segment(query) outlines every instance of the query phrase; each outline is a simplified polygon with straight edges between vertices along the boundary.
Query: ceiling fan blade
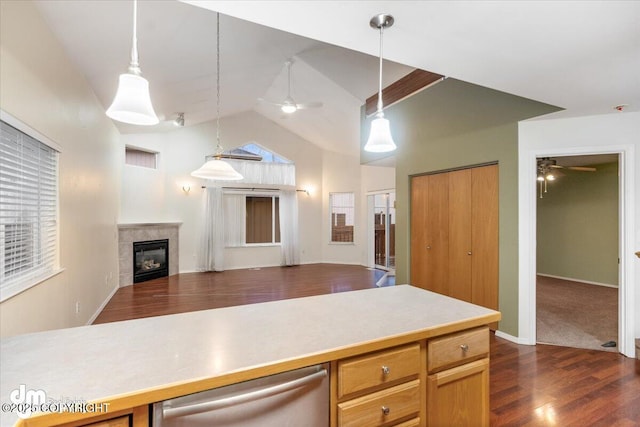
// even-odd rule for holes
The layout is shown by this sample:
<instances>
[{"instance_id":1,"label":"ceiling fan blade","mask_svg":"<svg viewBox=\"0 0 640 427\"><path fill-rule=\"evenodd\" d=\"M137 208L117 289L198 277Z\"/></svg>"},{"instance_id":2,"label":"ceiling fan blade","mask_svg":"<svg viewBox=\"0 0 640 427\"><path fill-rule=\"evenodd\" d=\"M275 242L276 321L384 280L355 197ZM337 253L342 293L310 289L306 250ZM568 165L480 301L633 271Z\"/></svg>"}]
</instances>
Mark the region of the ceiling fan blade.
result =
<instances>
[{"instance_id":1,"label":"ceiling fan blade","mask_svg":"<svg viewBox=\"0 0 640 427\"><path fill-rule=\"evenodd\" d=\"M260 102L276 106L280 107L284 104L266 100L266 99L261 98L256 99Z\"/></svg>"},{"instance_id":2,"label":"ceiling fan blade","mask_svg":"<svg viewBox=\"0 0 640 427\"><path fill-rule=\"evenodd\" d=\"M296 104L296 106L299 110L300 109L319 108L323 106L323 103L321 102L306 102L308 103L304 103Z\"/></svg>"},{"instance_id":3,"label":"ceiling fan blade","mask_svg":"<svg viewBox=\"0 0 640 427\"><path fill-rule=\"evenodd\" d=\"M561 169L566 167L560 165L554 164L550 164L546 166L548 166L548 167L556 169Z\"/></svg>"},{"instance_id":4,"label":"ceiling fan blade","mask_svg":"<svg viewBox=\"0 0 640 427\"><path fill-rule=\"evenodd\" d=\"M582 171L595 172L597 169L593 167L571 166L573 167L566 167L566 168L571 170Z\"/></svg>"}]
</instances>

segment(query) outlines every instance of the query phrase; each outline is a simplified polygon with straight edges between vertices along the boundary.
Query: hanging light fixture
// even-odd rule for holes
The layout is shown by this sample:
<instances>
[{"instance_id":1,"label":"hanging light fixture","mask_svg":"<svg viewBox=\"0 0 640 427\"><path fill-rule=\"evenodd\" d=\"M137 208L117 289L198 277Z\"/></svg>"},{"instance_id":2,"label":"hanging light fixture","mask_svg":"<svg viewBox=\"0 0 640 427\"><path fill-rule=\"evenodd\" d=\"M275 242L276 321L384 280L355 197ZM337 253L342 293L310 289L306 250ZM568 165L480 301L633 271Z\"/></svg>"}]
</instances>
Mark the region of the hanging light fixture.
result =
<instances>
[{"instance_id":1,"label":"hanging light fixture","mask_svg":"<svg viewBox=\"0 0 640 427\"><path fill-rule=\"evenodd\" d=\"M106 112L107 116L115 120L129 124L140 125L154 125L160 122L154 111L150 98L148 81L142 77L138 61L137 38L137 0L134 0L133 25L133 34L131 54L131 61L127 73L119 75L119 83L116 95L111 105Z\"/></svg>"},{"instance_id":2,"label":"hanging light fixture","mask_svg":"<svg viewBox=\"0 0 640 427\"><path fill-rule=\"evenodd\" d=\"M396 146L391 135L389 121L384 118L382 96L382 72L383 50L383 30L392 26L394 22L394 18L390 15L386 14L379 14L370 19L370 26L375 29L379 29L380 33L380 47L379 70L379 86L377 108L376 117L371 123L371 128L368 140L364 147L364 151L375 152L387 152L395 150Z\"/></svg>"},{"instance_id":3,"label":"hanging light fixture","mask_svg":"<svg viewBox=\"0 0 640 427\"><path fill-rule=\"evenodd\" d=\"M548 189L547 183L551 181L554 181L556 178L552 171L546 163L544 163L544 158L543 161L538 163L537 179L539 186L539 196L542 200L543 196L543 193L547 193Z\"/></svg>"},{"instance_id":4,"label":"hanging light fixture","mask_svg":"<svg viewBox=\"0 0 640 427\"><path fill-rule=\"evenodd\" d=\"M219 26L220 16L217 12L217 101L216 124L216 151L212 159L206 161L204 165L190 174L195 177L212 180L240 180L244 177L239 173L228 163L222 160L223 149L220 143L220 31Z\"/></svg>"}]
</instances>

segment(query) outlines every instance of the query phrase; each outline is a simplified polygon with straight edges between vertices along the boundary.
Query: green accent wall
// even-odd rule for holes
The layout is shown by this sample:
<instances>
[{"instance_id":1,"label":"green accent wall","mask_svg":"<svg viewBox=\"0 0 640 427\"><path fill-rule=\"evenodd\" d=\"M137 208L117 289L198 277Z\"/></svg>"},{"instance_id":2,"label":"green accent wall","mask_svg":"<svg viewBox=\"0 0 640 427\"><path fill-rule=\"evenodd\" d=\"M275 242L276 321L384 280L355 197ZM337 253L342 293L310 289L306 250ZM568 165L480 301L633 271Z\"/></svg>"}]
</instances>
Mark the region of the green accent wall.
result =
<instances>
[{"instance_id":1,"label":"green accent wall","mask_svg":"<svg viewBox=\"0 0 640 427\"><path fill-rule=\"evenodd\" d=\"M616 163L596 165L597 172L582 172L564 169L560 172L564 175L548 184L548 190L537 203L537 273L618 286L618 236L619 232L618 199L618 164Z\"/></svg>"},{"instance_id":2,"label":"green accent wall","mask_svg":"<svg viewBox=\"0 0 640 427\"><path fill-rule=\"evenodd\" d=\"M499 306L503 318L498 328L509 335L518 336L518 121L553 112L560 108L449 78L385 109L385 116L390 120L392 133L398 148L395 153L396 159L396 185L397 207L396 240L396 283L410 283L410 227L409 184L411 175L495 162L499 164ZM361 151L361 162L365 163L384 157ZM362 148L368 136L368 120L363 120Z\"/></svg>"}]
</instances>

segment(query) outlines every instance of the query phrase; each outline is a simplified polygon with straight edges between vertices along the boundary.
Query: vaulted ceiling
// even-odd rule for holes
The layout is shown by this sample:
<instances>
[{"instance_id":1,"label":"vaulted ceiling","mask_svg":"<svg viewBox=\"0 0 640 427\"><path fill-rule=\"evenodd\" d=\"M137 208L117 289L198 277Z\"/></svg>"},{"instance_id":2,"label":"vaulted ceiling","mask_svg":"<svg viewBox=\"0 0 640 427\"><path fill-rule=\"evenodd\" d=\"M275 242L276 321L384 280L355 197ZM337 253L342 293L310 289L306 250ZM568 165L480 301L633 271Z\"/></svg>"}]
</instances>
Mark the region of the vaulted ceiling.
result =
<instances>
[{"instance_id":1,"label":"vaulted ceiling","mask_svg":"<svg viewBox=\"0 0 640 427\"><path fill-rule=\"evenodd\" d=\"M140 0L138 6L138 42L142 74L149 80L155 110L166 122L152 128L118 125L121 132L157 132L170 127L168 123L179 112L184 112L186 126L215 118L215 11L221 11L221 88L222 116L252 109L323 148L346 154L358 154L360 105L377 90L378 33L367 25L371 16L383 12L394 14L397 23L385 33L385 86L419 67L430 71L565 108L564 116L612 113L614 105L629 104L628 111L640 110L640 1L529 1L507 2L481 1L175 1ZM36 0L44 18L106 108L115 93L118 75L128 67L132 28L132 2L117 0L90 1L68 0ZM286 117L275 107L256 100L262 98L278 102L286 97L287 87L285 61L293 57L292 94L297 102L322 101L323 107L300 111Z\"/></svg>"}]
</instances>

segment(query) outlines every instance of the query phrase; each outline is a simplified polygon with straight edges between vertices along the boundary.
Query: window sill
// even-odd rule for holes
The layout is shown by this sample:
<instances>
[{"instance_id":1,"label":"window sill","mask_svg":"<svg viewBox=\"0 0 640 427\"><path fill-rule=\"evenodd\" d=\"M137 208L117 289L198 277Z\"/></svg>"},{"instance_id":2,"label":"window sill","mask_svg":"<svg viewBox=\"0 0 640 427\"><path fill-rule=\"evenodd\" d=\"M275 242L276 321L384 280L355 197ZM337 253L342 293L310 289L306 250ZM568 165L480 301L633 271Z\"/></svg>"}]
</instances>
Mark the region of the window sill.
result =
<instances>
[{"instance_id":1,"label":"window sill","mask_svg":"<svg viewBox=\"0 0 640 427\"><path fill-rule=\"evenodd\" d=\"M248 244L237 246L230 246L224 247L227 249L245 248L266 247L279 247L282 245L279 243L257 243L255 244Z\"/></svg>"},{"instance_id":2,"label":"window sill","mask_svg":"<svg viewBox=\"0 0 640 427\"><path fill-rule=\"evenodd\" d=\"M59 268L43 276L39 276L25 281L19 281L12 285L1 291L0 298L0 303L1 303L41 283L46 281L59 274L66 270L64 268Z\"/></svg>"},{"instance_id":3,"label":"window sill","mask_svg":"<svg viewBox=\"0 0 640 427\"><path fill-rule=\"evenodd\" d=\"M327 244L331 245L346 246L355 246L355 242L330 242Z\"/></svg>"}]
</instances>

